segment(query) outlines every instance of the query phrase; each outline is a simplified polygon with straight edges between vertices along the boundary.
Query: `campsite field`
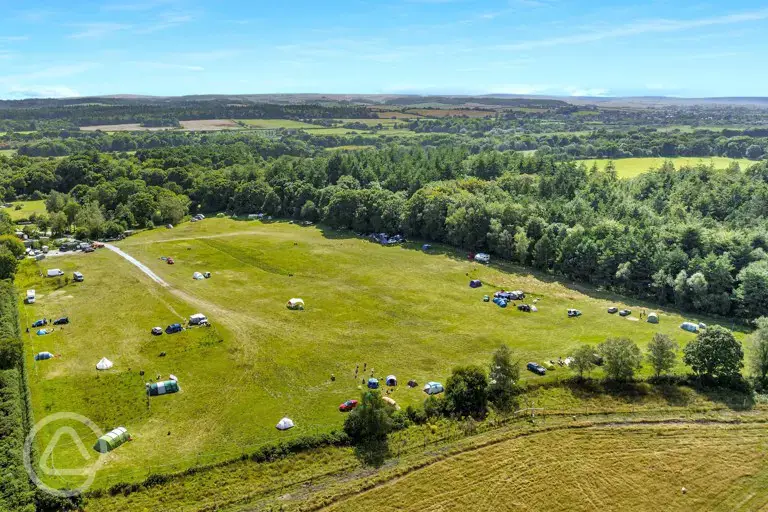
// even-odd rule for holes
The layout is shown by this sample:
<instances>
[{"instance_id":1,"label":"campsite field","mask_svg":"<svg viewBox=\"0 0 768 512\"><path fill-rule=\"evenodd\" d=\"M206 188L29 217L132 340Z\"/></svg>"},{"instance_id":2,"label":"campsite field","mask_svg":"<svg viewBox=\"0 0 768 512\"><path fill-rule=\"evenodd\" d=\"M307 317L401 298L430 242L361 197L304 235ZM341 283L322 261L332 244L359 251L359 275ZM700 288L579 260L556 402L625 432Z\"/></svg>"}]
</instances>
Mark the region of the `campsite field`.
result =
<instances>
[{"instance_id":1,"label":"campsite field","mask_svg":"<svg viewBox=\"0 0 768 512\"><path fill-rule=\"evenodd\" d=\"M36 288L37 304L21 306L22 322L28 327L35 318L69 316L72 323L45 336L25 335L26 358L36 420L56 412L76 412L92 419L102 430L125 425L135 440L110 453L97 477L97 485L140 480L152 472L180 471L197 463L230 458L276 440L341 427L344 417L336 408L345 399L358 397L362 377L396 374L401 382L444 380L454 366L472 363L486 365L494 349L508 343L522 363L564 357L580 342L597 343L610 336L627 336L645 347L655 332L667 332L682 344L694 337L677 328L683 318L673 312L660 311L661 324L654 325L607 314L604 309L621 301L505 267L487 267L468 262L462 254L436 247L431 255L418 250L418 242L404 247L384 247L349 235L285 223L210 219L197 223L185 223L172 230L159 229L135 235L117 245L145 264L171 286L160 286L115 253L105 250L24 263L16 280L19 289ZM522 289L539 300L539 313L525 314L512 308L502 309L480 299L498 288ZM197 311L207 314L214 326L172 335L150 336L150 328L180 321ZM144 382L171 374L177 375L183 392L146 400ZM86 274L84 284L41 278L38 272L60 267L68 277L76 269ZM392 395L402 406L423 401L423 392L401 385ZM81 456L72 444L54 453L59 468ZM291 297L302 297L307 303L306 311L288 311L284 304ZM285 434L273 426L287 414L298 426ZM543 379L523 371L524 379L552 381L569 374L561 368ZM116 364L112 370L98 374L94 364L106 356ZM566 391L551 406L570 406L580 399ZM34 363L33 353L47 350L62 357ZM54 434L54 423L37 438L42 449ZM568 307L580 308L585 316L571 320L565 315ZM80 425L73 425L89 444L96 437ZM211 271L212 279L193 281L194 271ZM476 290L468 288L469 277L481 279L486 285ZM627 302L636 313L648 304ZM167 265L160 256L173 256L176 265Z\"/></svg>"},{"instance_id":2,"label":"campsite field","mask_svg":"<svg viewBox=\"0 0 768 512\"><path fill-rule=\"evenodd\" d=\"M273 129L284 128L288 129L311 128L316 128L318 125L287 119L247 119L238 121L252 128L265 129Z\"/></svg>"},{"instance_id":3,"label":"campsite field","mask_svg":"<svg viewBox=\"0 0 768 512\"><path fill-rule=\"evenodd\" d=\"M38 200L36 201L26 201L14 202L12 207L8 208L2 208L2 210L9 214L12 220L24 219L29 217L32 213L41 214L46 213L45 200ZM19 211L14 208L18 205L23 206Z\"/></svg>"},{"instance_id":4,"label":"campsite field","mask_svg":"<svg viewBox=\"0 0 768 512\"><path fill-rule=\"evenodd\" d=\"M713 164L716 169L726 169L732 162L737 162L743 170L756 163L755 161L744 159L734 159L723 157L712 157L706 158L684 157L671 158L655 157L649 157L645 158L605 159L598 159L580 160L579 163L584 163L587 167L591 167L595 162L599 168L604 168L608 162L612 161L614 163L618 176L622 178L631 178L650 170L661 166L665 161L670 160L674 165L678 169L684 166L693 166L702 164L707 165Z\"/></svg>"}]
</instances>

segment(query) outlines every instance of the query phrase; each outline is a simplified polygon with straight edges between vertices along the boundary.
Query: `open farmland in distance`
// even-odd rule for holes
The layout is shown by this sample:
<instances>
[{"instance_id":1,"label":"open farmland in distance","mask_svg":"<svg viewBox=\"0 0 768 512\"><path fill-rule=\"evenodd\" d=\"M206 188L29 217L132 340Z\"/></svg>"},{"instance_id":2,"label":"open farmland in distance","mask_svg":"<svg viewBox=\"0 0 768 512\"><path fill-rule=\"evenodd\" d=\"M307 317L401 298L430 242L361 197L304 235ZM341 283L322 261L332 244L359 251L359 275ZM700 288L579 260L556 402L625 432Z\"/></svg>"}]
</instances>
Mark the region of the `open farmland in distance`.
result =
<instances>
[{"instance_id":1,"label":"open farmland in distance","mask_svg":"<svg viewBox=\"0 0 768 512\"><path fill-rule=\"evenodd\" d=\"M644 157L642 158L608 159L597 159L579 160L578 162L590 167L596 163L600 169L604 169L608 162L613 162L618 176L622 178L631 178L653 169L659 168L666 161L671 161L675 168L679 169L684 166L713 165L717 169L725 169L733 163L738 163L742 171L757 162L745 159L733 159L725 157L708 157L704 158L690 157L678 157L674 158L654 157Z\"/></svg>"}]
</instances>

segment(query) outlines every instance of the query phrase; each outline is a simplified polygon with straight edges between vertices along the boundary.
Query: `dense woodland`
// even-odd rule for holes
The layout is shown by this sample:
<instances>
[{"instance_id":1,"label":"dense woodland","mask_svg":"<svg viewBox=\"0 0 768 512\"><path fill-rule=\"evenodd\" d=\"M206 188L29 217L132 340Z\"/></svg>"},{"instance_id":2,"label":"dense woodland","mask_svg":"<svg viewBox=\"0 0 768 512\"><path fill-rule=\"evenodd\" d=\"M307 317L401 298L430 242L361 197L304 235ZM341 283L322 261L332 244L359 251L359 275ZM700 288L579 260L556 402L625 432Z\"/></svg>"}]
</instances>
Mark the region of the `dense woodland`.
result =
<instances>
[{"instance_id":1,"label":"dense woodland","mask_svg":"<svg viewBox=\"0 0 768 512\"><path fill-rule=\"evenodd\" d=\"M170 120L206 117L238 118L231 109L241 109L242 117L306 118L324 124L326 119L375 117L381 113L357 104L233 104L222 100L143 104L115 99L102 104L71 105L4 102L0 107L0 123L41 123L33 133L7 132L0 140L17 146L17 156L0 156L0 196L4 199L46 199L48 214L31 219L40 230L86 238L116 237L125 230L178 223L191 213L257 213L316 222L361 233L402 233L411 238L445 243L470 251L482 251L570 279L698 312L754 319L768 312L768 164L762 159L768 148L765 111L740 107L643 109L637 110L587 108L557 103L494 111L489 118L449 117L411 121L408 128L422 135L404 138L373 131L352 135L312 135L301 130L239 131L213 133L174 131L120 133L80 132L79 125L113 122L165 123ZM600 170L577 163L579 158L631 156L729 156L757 160L748 170L736 166L720 171L704 166L674 170L669 164L631 180L619 180L612 168ZM537 123L561 121L570 129L587 120L634 122L632 129L538 133L529 128ZM752 121L752 127L670 131L648 126L663 121L672 124L695 118L696 123ZM325 149L345 145L370 146L363 150L344 152ZM0 229L10 231L12 225L0 218Z\"/></svg>"}]
</instances>

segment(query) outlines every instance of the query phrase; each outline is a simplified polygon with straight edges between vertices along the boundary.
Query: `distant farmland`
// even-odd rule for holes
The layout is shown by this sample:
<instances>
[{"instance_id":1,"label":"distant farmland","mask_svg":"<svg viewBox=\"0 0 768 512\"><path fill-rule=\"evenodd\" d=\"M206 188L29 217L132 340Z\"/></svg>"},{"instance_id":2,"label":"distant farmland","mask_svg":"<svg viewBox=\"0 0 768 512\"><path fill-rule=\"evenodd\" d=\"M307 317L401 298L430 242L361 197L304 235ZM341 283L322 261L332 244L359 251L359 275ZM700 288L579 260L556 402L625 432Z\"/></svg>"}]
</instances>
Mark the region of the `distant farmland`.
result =
<instances>
[{"instance_id":1,"label":"distant farmland","mask_svg":"<svg viewBox=\"0 0 768 512\"><path fill-rule=\"evenodd\" d=\"M596 162L599 168L604 169L608 162L613 161L618 177L625 178L631 178L650 170L658 168L668 160L672 162L677 170L685 166L708 165L712 164L716 169L724 169L734 162L738 163L742 170L758 162L745 159L734 159L723 157L707 157L703 158L691 157L664 158L662 157L648 157L646 158L603 159L579 160L589 168Z\"/></svg>"}]
</instances>

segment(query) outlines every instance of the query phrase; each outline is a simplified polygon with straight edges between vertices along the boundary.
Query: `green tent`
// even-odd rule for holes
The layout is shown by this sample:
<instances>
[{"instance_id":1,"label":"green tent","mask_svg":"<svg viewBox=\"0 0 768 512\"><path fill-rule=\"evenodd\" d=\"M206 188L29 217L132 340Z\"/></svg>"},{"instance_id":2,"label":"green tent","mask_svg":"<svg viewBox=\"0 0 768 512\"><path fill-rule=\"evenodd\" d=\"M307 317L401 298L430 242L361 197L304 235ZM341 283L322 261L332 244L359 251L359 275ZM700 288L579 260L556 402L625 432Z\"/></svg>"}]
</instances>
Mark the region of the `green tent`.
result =
<instances>
[{"instance_id":1,"label":"green tent","mask_svg":"<svg viewBox=\"0 0 768 512\"><path fill-rule=\"evenodd\" d=\"M130 440L130 435L124 427L119 427L100 437L99 437L94 447L95 450L101 453L106 453L113 450L126 442Z\"/></svg>"},{"instance_id":2,"label":"green tent","mask_svg":"<svg viewBox=\"0 0 768 512\"><path fill-rule=\"evenodd\" d=\"M163 382L153 383L148 386L148 392L149 396L155 396L173 393L177 393L180 389L177 381L173 380L168 380Z\"/></svg>"}]
</instances>

